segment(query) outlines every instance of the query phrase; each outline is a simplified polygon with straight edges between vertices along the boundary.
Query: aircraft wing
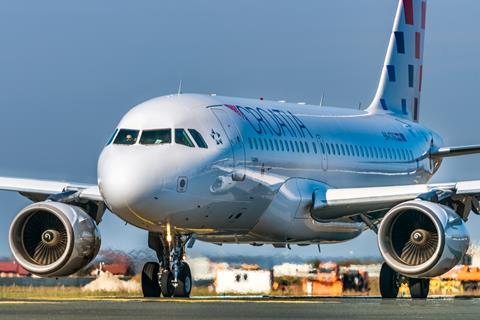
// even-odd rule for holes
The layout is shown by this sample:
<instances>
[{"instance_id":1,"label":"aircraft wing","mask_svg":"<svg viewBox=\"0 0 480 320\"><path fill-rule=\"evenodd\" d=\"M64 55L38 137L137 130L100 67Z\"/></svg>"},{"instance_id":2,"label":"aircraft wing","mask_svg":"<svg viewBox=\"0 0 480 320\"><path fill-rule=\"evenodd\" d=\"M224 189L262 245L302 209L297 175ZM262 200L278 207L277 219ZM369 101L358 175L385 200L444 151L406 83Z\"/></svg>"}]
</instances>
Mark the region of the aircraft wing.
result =
<instances>
[{"instance_id":1,"label":"aircraft wing","mask_svg":"<svg viewBox=\"0 0 480 320\"><path fill-rule=\"evenodd\" d=\"M99 202L103 202L103 199L100 193L97 185L80 184L64 182L44 180L0 177L0 190L11 191L15 191L32 200L33 201L42 201L50 197L54 197L63 194L73 196L77 199L82 200L87 200Z\"/></svg>"},{"instance_id":2,"label":"aircraft wing","mask_svg":"<svg viewBox=\"0 0 480 320\"><path fill-rule=\"evenodd\" d=\"M392 207L405 201L416 199L421 199L434 202L451 201L462 205L463 213L459 213L465 219L471 211L478 214L480 211L479 198L480 200L480 180L473 181L465 181L450 183L378 187L352 188L329 189L325 190L320 189L314 192L311 210L312 217L317 220L327 220L350 216L379 212L391 209Z\"/></svg>"}]
</instances>

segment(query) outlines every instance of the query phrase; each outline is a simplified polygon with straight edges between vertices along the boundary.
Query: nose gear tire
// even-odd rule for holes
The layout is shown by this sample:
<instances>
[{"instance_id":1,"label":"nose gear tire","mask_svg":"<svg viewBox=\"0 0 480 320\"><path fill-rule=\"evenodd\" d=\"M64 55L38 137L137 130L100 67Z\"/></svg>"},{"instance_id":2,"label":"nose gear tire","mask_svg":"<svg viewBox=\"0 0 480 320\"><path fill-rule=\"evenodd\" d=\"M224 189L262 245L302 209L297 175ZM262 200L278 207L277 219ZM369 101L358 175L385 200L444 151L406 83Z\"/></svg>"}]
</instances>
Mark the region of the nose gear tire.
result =
<instances>
[{"instance_id":1,"label":"nose gear tire","mask_svg":"<svg viewBox=\"0 0 480 320\"><path fill-rule=\"evenodd\" d=\"M180 271L178 277L178 284L176 288L175 287L174 296L177 297L189 297L191 292L192 284L192 280L191 271L187 263L183 262L181 262Z\"/></svg>"},{"instance_id":2,"label":"nose gear tire","mask_svg":"<svg viewBox=\"0 0 480 320\"><path fill-rule=\"evenodd\" d=\"M161 293L161 290L159 282L159 264L155 262L147 262L143 268L141 281L142 285L143 297L160 297Z\"/></svg>"},{"instance_id":3,"label":"nose gear tire","mask_svg":"<svg viewBox=\"0 0 480 320\"><path fill-rule=\"evenodd\" d=\"M173 285L173 273L169 270L163 270L161 274L160 286L163 297L172 297L175 289Z\"/></svg>"}]
</instances>

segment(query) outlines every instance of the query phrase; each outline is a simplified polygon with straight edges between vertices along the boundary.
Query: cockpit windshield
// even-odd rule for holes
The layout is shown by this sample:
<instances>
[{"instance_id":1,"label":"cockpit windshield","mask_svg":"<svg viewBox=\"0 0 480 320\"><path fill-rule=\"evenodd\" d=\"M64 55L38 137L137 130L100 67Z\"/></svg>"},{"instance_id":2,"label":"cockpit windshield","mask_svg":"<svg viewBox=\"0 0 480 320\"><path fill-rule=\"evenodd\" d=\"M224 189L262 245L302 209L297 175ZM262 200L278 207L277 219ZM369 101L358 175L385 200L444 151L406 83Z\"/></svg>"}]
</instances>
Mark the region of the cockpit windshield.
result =
<instances>
[{"instance_id":1,"label":"cockpit windshield","mask_svg":"<svg viewBox=\"0 0 480 320\"><path fill-rule=\"evenodd\" d=\"M189 137L187 133L184 129L175 129L175 142L178 144L184 145L190 147L194 147L194 145Z\"/></svg>"},{"instance_id":2,"label":"cockpit windshield","mask_svg":"<svg viewBox=\"0 0 480 320\"><path fill-rule=\"evenodd\" d=\"M114 144L121 145L132 145L136 143L139 134L139 130L124 129L120 129L114 141Z\"/></svg>"},{"instance_id":3,"label":"cockpit windshield","mask_svg":"<svg viewBox=\"0 0 480 320\"><path fill-rule=\"evenodd\" d=\"M114 133L113 133L106 144L106 145L110 145L113 141L113 140L115 137L118 131L118 129L115 129Z\"/></svg>"},{"instance_id":4,"label":"cockpit windshield","mask_svg":"<svg viewBox=\"0 0 480 320\"><path fill-rule=\"evenodd\" d=\"M208 147L208 146L205 141L201 135L197 130L193 129L188 129L189 132L195 141L198 147L207 149Z\"/></svg>"},{"instance_id":5,"label":"cockpit windshield","mask_svg":"<svg viewBox=\"0 0 480 320\"><path fill-rule=\"evenodd\" d=\"M159 129L157 130L144 130L142 133L140 140L140 144L149 145L166 144L170 144L172 140L171 133L171 129Z\"/></svg>"}]
</instances>

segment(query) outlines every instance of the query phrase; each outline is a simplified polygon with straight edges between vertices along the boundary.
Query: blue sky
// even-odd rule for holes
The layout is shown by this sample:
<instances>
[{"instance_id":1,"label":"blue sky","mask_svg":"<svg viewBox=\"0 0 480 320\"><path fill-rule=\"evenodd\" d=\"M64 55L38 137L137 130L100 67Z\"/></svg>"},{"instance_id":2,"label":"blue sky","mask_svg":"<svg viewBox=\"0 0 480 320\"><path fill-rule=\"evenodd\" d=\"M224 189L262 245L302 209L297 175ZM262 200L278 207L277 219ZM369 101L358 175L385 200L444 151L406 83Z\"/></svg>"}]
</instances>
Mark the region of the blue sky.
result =
<instances>
[{"instance_id":1,"label":"blue sky","mask_svg":"<svg viewBox=\"0 0 480 320\"><path fill-rule=\"evenodd\" d=\"M97 158L106 140L123 114L136 104L153 97L176 92L179 81L183 80L184 91L316 103L325 93L327 104L347 107L368 104L376 89L397 4L396 0L279 1L275 0L215 1L188 1L58 0L30 1L0 1L0 134L2 138L0 175L95 183ZM478 96L480 81L480 42L478 19L480 2L473 0L435 0L428 3L423 95L420 115L421 123L442 134L447 144L456 145L480 143L480 135L476 132L480 107ZM100 226L104 248L139 249L146 247L146 233L128 226L111 214L107 214ZM191 252L195 254L273 254L318 255L316 247L295 248L291 251L268 247L256 248L230 245L221 247L197 243ZM480 178L479 155L446 160L434 181ZM0 256L9 255L7 236L10 221L28 201L14 193L0 192ZM322 255L378 255L375 238L370 231L358 239L344 244L323 246ZM469 224L473 240L480 240L479 219L473 216Z\"/></svg>"}]
</instances>

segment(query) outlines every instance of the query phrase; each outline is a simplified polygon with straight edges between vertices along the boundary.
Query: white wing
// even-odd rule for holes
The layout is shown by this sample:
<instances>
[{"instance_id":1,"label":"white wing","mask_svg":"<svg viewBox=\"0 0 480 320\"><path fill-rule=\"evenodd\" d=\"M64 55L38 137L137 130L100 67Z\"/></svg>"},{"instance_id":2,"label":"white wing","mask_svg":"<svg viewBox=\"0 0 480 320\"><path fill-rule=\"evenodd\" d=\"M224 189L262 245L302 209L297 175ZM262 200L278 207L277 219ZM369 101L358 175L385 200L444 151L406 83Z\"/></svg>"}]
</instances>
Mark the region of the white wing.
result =
<instances>
[{"instance_id":1,"label":"white wing","mask_svg":"<svg viewBox=\"0 0 480 320\"><path fill-rule=\"evenodd\" d=\"M44 200L49 197L71 191L77 199L88 200L100 202L104 202L97 185L80 184L64 182L44 180L1 177L0 178L0 190L11 191L15 191L35 201L39 201Z\"/></svg>"},{"instance_id":2,"label":"white wing","mask_svg":"<svg viewBox=\"0 0 480 320\"><path fill-rule=\"evenodd\" d=\"M319 220L326 220L378 211L387 210L402 202L419 198L430 201L438 202L447 200L458 204L462 204L463 213L457 212L465 218L472 211L478 214L480 210L478 198L480 198L480 180L473 181L464 181L451 183L396 186L356 188L347 188L320 190L316 190L313 195L313 203L311 209L312 218Z\"/></svg>"}]
</instances>

